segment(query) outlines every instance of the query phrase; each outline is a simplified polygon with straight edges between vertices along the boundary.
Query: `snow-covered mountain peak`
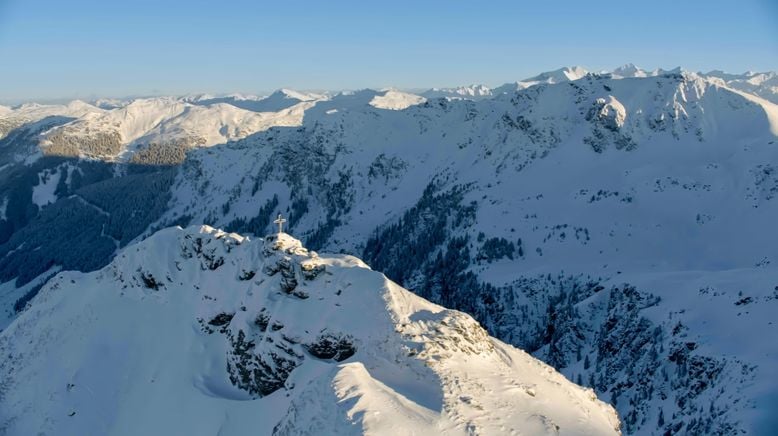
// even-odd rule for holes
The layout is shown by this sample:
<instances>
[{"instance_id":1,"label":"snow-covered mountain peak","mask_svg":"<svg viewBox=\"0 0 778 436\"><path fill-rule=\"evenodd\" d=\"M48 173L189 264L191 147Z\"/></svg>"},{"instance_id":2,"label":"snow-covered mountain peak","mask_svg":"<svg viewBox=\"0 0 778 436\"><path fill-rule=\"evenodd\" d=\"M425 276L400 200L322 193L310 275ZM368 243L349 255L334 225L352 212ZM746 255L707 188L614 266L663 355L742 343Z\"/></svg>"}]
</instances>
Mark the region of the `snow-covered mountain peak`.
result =
<instances>
[{"instance_id":1,"label":"snow-covered mountain peak","mask_svg":"<svg viewBox=\"0 0 778 436\"><path fill-rule=\"evenodd\" d=\"M369 104L374 107L382 109L397 110L401 110L425 102L426 98L417 95L395 90L389 90L381 94L377 95L371 100Z\"/></svg>"},{"instance_id":2,"label":"snow-covered mountain peak","mask_svg":"<svg viewBox=\"0 0 778 436\"><path fill-rule=\"evenodd\" d=\"M259 434L489 434L512 431L535 434L618 434L619 422L612 408L597 400L592 391L572 384L547 365L491 337L470 316L435 305L403 289L353 256L315 254L290 235L278 234L255 240L205 226L163 229L137 245L126 247L107 268L88 274L64 272L49 282L21 317L0 334L0 353L8 358L0 362L0 428L15 434L33 434L55 430L60 434L123 433L243 434L250 427ZM176 413L161 405L176 404Z\"/></svg>"},{"instance_id":3,"label":"snow-covered mountain peak","mask_svg":"<svg viewBox=\"0 0 778 436\"><path fill-rule=\"evenodd\" d=\"M311 93L306 93L286 88L282 88L272 93L272 94L266 98L281 98L292 99L300 101L310 101L319 100L325 98L325 96L317 94Z\"/></svg>"},{"instance_id":4,"label":"snow-covered mountain peak","mask_svg":"<svg viewBox=\"0 0 778 436\"><path fill-rule=\"evenodd\" d=\"M746 73L747 78L748 76L747 82L752 85L763 85L768 81L776 79L776 72L769 72L767 73Z\"/></svg>"},{"instance_id":5,"label":"snow-covered mountain peak","mask_svg":"<svg viewBox=\"0 0 778 436\"><path fill-rule=\"evenodd\" d=\"M310 105L318 101L326 100L328 96L319 94L301 92L288 89L279 89L269 95L262 97L238 94L232 94L220 97L209 96L190 101L194 104L202 106L208 106L219 103L225 103L248 111L264 113L265 112L278 112L289 109L301 103L307 103Z\"/></svg>"},{"instance_id":6,"label":"snow-covered mountain peak","mask_svg":"<svg viewBox=\"0 0 778 436\"><path fill-rule=\"evenodd\" d=\"M249 100L232 100L228 98L205 100L197 102L171 97L140 98L109 110L103 110L85 103L72 103L60 112L79 115L66 120L41 135L40 147L46 155L79 156L142 164L179 164L188 149L203 146L209 146L239 139L274 126L293 126L301 123L305 110L316 104L315 100L301 101L284 95L283 101Z\"/></svg>"},{"instance_id":7,"label":"snow-covered mountain peak","mask_svg":"<svg viewBox=\"0 0 778 436\"><path fill-rule=\"evenodd\" d=\"M127 100L111 98L101 98L90 102L92 105L101 109L105 109L107 110L119 108L127 104L128 102Z\"/></svg>"},{"instance_id":8,"label":"snow-covered mountain peak","mask_svg":"<svg viewBox=\"0 0 778 436\"><path fill-rule=\"evenodd\" d=\"M467 86L461 86L453 88L433 88L423 92L420 95L427 98L437 98L468 99L476 100L493 97L493 92L491 88L482 84L474 84Z\"/></svg>"},{"instance_id":9,"label":"snow-covered mountain peak","mask_svg":"<svg viewBox=\"0 0 778 436\"><path fill-rule=\"evenodd\" d=\"M761 73L749 71L742 74L735 74L729 73L719 70L714 70L704 74L707 77L717 78L723 81L728 87L757 96L774 103L778 103L778 73L774 72L761 72Z\"/></svg>"},{"instance_id":10,"label":"snow-covered mountain peak","mask_svg":"<svg viewBox=\"0 0 778 436\"><path fill-rule=\"evenodd\" d=\"M590 72L581 66L573 66L571 67L565 67L561 69L565 77L570 81L577 80L583 77Z\"/></svg>"},{"instance_id":11,"label":"snow-covered mountain peak","mask_svg":"<svg viewBox=\"0 0 778 436\"><path fill-rule=\"evenodd\" d=\"M473 85L458 87L453 89L453 92L459 95L471 97L483 97L491 95L491 88L485 85L481 84L471 84Z\"/></svg>"},{"instance_id":12,"label":"snow-covered mountain peak","mask_svg":"<svg viewBox=\"0 0 778 436\"><path fill-rule=\"evenodd\" d=\"M69 110L76 111L80 110L85 111L93 111L96 107L93 105L82 100L76 100L69 102L67 106Z\"/></svg>"},{"instance_id":13,"label":"snow-covered mountain peak","mask_svg":"<svg viewBox=\"0 0 778 436\"><path fill-rule=\"evenodd\" d=\"M515 91L525 89L536 85L547 84L554 84L575 81L579 80L587 75L588 71L582 67L575 66L571 67L564 67L556 70L544 72L532 77L524 79L520 81L512 83L507 83L494 89L492 93L496 96L507 94L513 94Z\"/></svg>"},{"instance_id":14,"label":"snow-covered mountain peak","mask_svg":"<svg viewBox=\"0 0 778 436\"><path fill-rule=\"evenodd\" d=\"M514 84L485 98L439 95L408 110L382 110L370 105L399 90L345 92L305 103L278 92L278 107L271 99L239 95L164 99L166 105L181 106L128 145L116 133L146 119L118 116L135 110L105 110L81 104L16 107L0 119L4 189L0 194L0 214L7 241L0 245L0 329L16 319L37 335L20 335L19 345L69 329L35 314L44 304L70 305L47 289L28 311L23 309L44 282L61 270L96 270L116 259L100 280L67 272L62 286L76 299L66 318L111 333L102 348L121 354L111 343L130 342L129 352L154 362L130 373L133 380L154 380L154 388L196 396L184 404L206 411L208 423L222 422L225 413L241 421L267 398L291 395L270 418L289 433L301 433L300 422L321 422L320 398L361 404L366 428L376 429L372 410L405 422L382 404L439 424L443 388L404 389L381 359L422 368L418 386L444 386L441 370L457 359L485 359L485 368L503 368L491 349L501 350L466 318L413 299L408 307L387 302L407 299L353 256L316 256L289 235L251 239L200 227L157 232L149 244L116 249L174 223L206 222L244 234L261 235L271 229L268 217L288 213L291 232L317 250L357 254L375 269L431 301L470 313L494 335L530 352L618 407L625 433L755 433L771 409L776 390L773 306L776 302L775 243L768 243L778 204L777 152L778 118L770 73L745 74L646 71L647 78L591 73L575 81ZM237 371L235 345L242 330L253 354L269 362L270 351L295 363L282 388L262 397L234 385L226 373L227 359ZM357 352L342 362L313 359L306 348L324 329L351 335ZM160 164L134 156L163 156L172 149L180 159L138 175L123 161ZM72 383L55 372L57 384L94 387L70 363L64 369ZM25 161L28 152L40 154L40 139L59 145L60 157ZM137 405L150 396L147 385L124 388ZM429 359L461 343L479 352ZM173 363L160 363L144 346L164 356L174 351ZM357 293L352 275L373 276ZM270 314L266 328L254 323L263 307ZM103 313L116 313L125 328L110 324ZM74 349L89 352L94 347L65 340ZM463 402L479 399L484 396L462 391ZM280 354L279 343L304 358ZM495 389L495 396L515 397L515 391ZM61 414L86 414L84 404ZM376 337L390 345L365 348ZM110 357L121 369L132 359ZM87 338L92 330L83 326L74 330ZM337 405L330 415L349 413ZM140 329L138 338L122 329ZM252 385L257 393L272 385ZM285 325L273 331L274 319Z\"/></svg>"},{"instance_id":15,"label":"snow-covered mountain peak","mask_svg":"<svg viewBox=\"0 0 778 436\"><path fill-rule=\"evenodd\" d=\"M100 113L102 110L92 105L77 101L72 103L65 105L47 105L36 103L26 103L14 108L12 116L34 121L51 116L58 116L79 117L91 113Z\"/></svg>"},{"instance_id":16,"label":"snow-covered mountain peak","mask_svg":"<svg viewBox=\"0 0 778 436\"><path fill-rule=\"evenodd\" d=\"M520 81L526 83L558 83L568 81L575 81L585 76L589 72L582 67L576 66L571 67L564 67L556 70L545 72L533 77Z\"/></svg>"},{"instance_id":17,"label":"snow-covered mountain peak","mask_svg":"<svg viewBox=\"0 0 778 436\"><path fill-rule=\"evenodd\" d=\"M628 63L615 69L610 73L615 77L621 77L625 78L636 77L647 77L648 73L644 70L631 63Z\"/></svg>"}]
</instances>

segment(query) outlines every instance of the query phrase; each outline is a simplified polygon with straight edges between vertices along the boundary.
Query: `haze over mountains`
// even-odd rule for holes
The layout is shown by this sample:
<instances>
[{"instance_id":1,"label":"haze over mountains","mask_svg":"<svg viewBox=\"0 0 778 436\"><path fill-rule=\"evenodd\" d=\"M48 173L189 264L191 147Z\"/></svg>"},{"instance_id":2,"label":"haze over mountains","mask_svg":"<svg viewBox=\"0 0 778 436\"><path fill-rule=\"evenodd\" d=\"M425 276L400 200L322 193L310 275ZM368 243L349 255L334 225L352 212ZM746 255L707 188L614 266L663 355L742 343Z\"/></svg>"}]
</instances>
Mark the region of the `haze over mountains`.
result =
<instances>
[{"instance_id":1,"label":"haze over mountains","mask_svg":"<svg viewBox=\"0 0 778 436\"><path fill-rule=\"evenodd\" d=\"M272 231L271 219L280 212L289 217L289 232L313 250L354 255L398 284L435 304L469 313L489 334L546 362L577 384L593 388L600 399L614 405L626 434L701 434L764 433L778 426L770 414L778 402L775 310L778 303L778 238L772 228L778 212L778 87L776 73L691 73L681 69L646 71L628 64L609 73L590 74L580 67L565 68L492 89L482 85L414 92L390 89L321 94L281 90L265 98L240 95L156 98L0 108L0 302L3 312L0 344L15 350L25 337L56 329L64 320L39 321L46 304L69 305L66 279L91 281L108 273L53 275L62 270L94 271L107 266L116 254L151 248L170 255L181 248L174 229L155 231L175 225L206 224L258 238ZM174 255L149 263L126 263L125 279L143 283L138 269L173 262ZM108 280L86 293L101 301L117 298L118 285ZM6 373L18 378L20 364L6 363ZM480 401L491 394L456 394ZM175 318L183 322L196 315L184 311ZM245 295L243 286L224 295ZM167 298L146 288L152 299ZM57 386L72 374L51 380Z\"/></svg>"}]
</instances>

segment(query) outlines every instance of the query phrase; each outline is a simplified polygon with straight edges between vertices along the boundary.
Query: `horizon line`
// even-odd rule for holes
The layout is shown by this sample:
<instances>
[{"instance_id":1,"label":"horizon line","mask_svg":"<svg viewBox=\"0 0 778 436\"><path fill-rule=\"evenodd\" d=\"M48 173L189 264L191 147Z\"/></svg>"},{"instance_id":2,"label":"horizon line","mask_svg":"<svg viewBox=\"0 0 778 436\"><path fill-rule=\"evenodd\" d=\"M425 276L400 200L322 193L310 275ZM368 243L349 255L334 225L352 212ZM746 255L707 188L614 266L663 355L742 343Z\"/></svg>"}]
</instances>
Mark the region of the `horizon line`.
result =
<instances>
[{"instance_id":1,"label":"horizon line","mask_svg":"<svg viewBox=\"0 0 778 436\"><path fill-rule=\"evenodd\" d=\"M249 97L265 98L279 91L287 90L305 93L330 94L335 94L368 90L380 91L393 90L410 93L481 86L491 89L495 89L501 86L525 81L546 73L558 72L567 69L574 69L581 68L588 74L609 74L621 68L633 67L648 73L660 72L665 73L676 71L686 72L705 75L713 73L719 73L731 75L749 75L778 73L778 70L767 70L761 71L749 69L742 72L731 72L719 69L713 69L706 72L688 70L681 66L668 69L660 67L649 69L640 67L633 63L626 63L612 69L590 70L586 67L579 65L570 65L551 70L546 70L522 79L511 81L504 81L496 85L487 84L483 82L476 82L447 86L413 86L409 87L395 86L371 86L356 88L314 88L283 86L276 87L271 90L249 91L245 90L168 92L153 90L147 93L132 93L121 95L103 95L92 92L87 95L47 97L13 98L0 97L0 105L14 109L26 104L57 105L80 101L90 104L99 100L119 100L123 102L142 99L163 98L173 98L177 99L207 96L214 98L223 98L238 95Z\"/></svg>"}]
</instances>

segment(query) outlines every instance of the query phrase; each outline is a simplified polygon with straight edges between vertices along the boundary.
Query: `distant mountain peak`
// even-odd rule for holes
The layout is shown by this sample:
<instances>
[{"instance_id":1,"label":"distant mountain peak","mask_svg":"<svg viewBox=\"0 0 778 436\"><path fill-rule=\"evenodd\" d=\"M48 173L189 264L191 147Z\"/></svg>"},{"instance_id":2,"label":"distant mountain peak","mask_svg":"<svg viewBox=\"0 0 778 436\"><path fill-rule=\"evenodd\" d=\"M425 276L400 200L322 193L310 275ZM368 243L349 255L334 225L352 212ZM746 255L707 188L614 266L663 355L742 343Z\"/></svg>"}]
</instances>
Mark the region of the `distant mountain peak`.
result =
<instances>
[{"instance_id":1,"label":"distant mountain peak","mask_svg":"<svg viewBox=\"0 0 778 436\"><path fill-rule=\"evenodd\" d=\"M395 90L388 90L383 93L383 95L377 95L371 100L369 104L374 107L382 109L401 110L425 102L425 98L417 95Z\"/></svg>"},{"instance_id":2,"label":"distant mountain peak","mask_svg":"<svg viewBox=\"0 0 778 436\"><path fill-rule=\"evenodd\" d=\"M572 66L570 67L565 67L555 70L544 72L537 75L520 81L524 83L558 83L568 81L575 81L585 76L589 72L582 67L576 66Z\"/></svg>"},{"instance_id":3,"label":"distant mountain peak","mask_svg":"<svg viewBox=\"0 0 778 436\"><path fill-rule=\"evenodd\" d=\"M627 63L615 69L610 73L615 76L628 78L637 77L645 77L649 74L642 69L631 63Z\"/></svg>"},{"instance_id":4,"label":"distant mountain peak","mask_svg":"<svg viewBox=\"0 0 778 436\"><path fill-rule=\"evenodd\" d=\"M306 93L286 88L282 88L277 90L266 98L280 97L282 98L293 99L301 101L310 101L320 99L324 97L318 94Z\"/></svg>"}]
</instances>

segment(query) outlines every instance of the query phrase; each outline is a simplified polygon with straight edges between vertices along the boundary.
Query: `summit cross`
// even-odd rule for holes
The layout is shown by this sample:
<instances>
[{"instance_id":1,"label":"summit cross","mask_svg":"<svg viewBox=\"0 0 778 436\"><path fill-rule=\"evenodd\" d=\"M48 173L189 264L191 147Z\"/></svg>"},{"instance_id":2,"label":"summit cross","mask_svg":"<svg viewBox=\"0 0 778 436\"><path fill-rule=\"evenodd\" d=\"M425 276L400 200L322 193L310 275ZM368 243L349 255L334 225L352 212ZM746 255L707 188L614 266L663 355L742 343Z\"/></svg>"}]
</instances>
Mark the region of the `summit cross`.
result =
<instances>
[{"instance_id":1,"label":"summit cross","mask_svg":"<svg viewBox=\"0 0 778 436\"><path fill-rule=\"evenodd\" d=\"M287 220L283 218L281 214L279 212L277 219L273 222L278 225L278 232L279 234L283 232L283 225Z\"/></svg>"}]
</instances>

